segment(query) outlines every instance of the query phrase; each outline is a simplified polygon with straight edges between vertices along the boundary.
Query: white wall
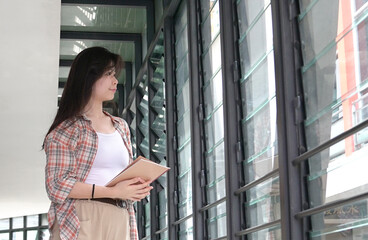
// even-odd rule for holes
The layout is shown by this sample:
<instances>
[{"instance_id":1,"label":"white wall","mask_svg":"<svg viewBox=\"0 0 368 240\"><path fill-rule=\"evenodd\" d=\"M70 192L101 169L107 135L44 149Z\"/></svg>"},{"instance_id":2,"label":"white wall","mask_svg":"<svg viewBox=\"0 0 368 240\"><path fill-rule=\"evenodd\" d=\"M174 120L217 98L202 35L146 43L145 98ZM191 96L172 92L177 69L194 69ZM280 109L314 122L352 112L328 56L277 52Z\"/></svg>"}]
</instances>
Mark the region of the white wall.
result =
<instances>
[{"instance_id":1,"label":"white wall","mask_svg":"<svg viewBox=\"0 0 368 240\"><path fill-rule=\"evenodd\" d=\"M58 89L58 69L60 30L60 14L61 2L53 0L15 0L7 1L0 1L0 219L10 217L35 214L47 212L49 204L44 187L44 174L45 156L41 148L43 138L51 122L56 110Z\"/></svg>"}]
</instances>

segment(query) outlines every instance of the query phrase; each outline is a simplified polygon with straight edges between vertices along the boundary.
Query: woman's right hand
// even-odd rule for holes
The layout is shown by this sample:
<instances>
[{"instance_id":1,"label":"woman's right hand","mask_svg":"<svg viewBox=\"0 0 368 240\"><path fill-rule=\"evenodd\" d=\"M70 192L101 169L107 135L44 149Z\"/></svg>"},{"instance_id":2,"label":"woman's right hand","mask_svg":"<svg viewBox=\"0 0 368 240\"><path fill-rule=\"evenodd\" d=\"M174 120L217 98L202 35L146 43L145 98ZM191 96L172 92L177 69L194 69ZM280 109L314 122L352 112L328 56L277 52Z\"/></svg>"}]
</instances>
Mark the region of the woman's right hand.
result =
<instances>
[{"instance_id":1,"label":"woman's right hand","mask_svg":"<svg viewBox=\"0 0 368 240\"><path fill-rule=\"evenodd\" d=\"M139 201L144 198L150 194L150 190L154 189L153 188L150 184L152 182L147 181L147 182L138 177L128 180L122 181L113 186L114 195L116 195L116 199L117 198L125 200Z\"/></svg>"}]
</instances>

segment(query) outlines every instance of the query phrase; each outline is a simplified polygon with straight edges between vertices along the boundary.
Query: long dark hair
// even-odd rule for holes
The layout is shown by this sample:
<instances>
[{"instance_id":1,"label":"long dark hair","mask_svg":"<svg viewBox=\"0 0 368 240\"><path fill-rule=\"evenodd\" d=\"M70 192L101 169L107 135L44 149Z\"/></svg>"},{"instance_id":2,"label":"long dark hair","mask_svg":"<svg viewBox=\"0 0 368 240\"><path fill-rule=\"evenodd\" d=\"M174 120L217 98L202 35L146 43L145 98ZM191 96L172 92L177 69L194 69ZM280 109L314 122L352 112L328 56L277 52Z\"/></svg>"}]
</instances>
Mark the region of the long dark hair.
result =
<instances>
[{"instance_id":1,"label":"long dark hair","mask_svg":"<svg viewBox=\"0 0 368 240\"><path fill-rule=\"evenodd\" d=\"M117 76L123 67L123 61L120 55L115 54L102 47L92 47L84 50L77 55L72 64L59 105L58 111L52 124L46 135L46 136L61 123L66 120L82 114L82 111L87 104L91 97L93 85L104 73L114 67Z\"/></svg>"}]
</instances>

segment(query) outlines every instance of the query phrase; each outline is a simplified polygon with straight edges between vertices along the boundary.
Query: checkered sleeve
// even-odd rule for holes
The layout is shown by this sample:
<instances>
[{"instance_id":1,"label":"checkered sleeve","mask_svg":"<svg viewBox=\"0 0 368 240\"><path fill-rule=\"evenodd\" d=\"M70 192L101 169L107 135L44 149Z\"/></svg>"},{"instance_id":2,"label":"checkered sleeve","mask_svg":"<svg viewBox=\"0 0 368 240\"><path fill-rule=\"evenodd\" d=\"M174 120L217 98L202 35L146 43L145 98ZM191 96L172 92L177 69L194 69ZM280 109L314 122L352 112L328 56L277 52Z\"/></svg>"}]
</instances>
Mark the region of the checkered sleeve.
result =
<instances>
[{"instance_id":1,"label":"checkered sleeve","mask_svg":"<svg viewBox=\"0 0 368 240\"><path fill-rule=\"evenodd\" d=\"M56 139L48 139L45 143L45 148L46 156L47 160L45 169L46 181L46 190L49 198L52 202L60 204L64 203L70 192L77 181L76 176L74 172L76 164L74 154L67 145L61 142Z\"/></svg>"}]
</instances>

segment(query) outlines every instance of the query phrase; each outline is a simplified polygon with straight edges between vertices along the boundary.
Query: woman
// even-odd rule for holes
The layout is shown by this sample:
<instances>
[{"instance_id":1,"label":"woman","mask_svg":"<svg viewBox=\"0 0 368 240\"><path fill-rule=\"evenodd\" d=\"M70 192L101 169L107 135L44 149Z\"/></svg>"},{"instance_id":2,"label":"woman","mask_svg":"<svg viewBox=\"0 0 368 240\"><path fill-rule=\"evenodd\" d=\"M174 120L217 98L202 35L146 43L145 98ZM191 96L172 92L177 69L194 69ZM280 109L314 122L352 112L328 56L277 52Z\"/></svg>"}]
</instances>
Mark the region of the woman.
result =
<instances>
[{"instance_id":1,"label":"woman","mask_svg":"<svg viewBox=\"0 0 368 240\"><path fill-rule=\"evenodd\" d=\"M44 147L47 156L46 171L46 188L51 204L48 216L51 239L71 240L76 239L110 239L138 239L134 209L131 202L140 200L147 196L152 188L149 183L137 178L120 182L112 187L105 187L106 183L125 168L132 160L132 152L129 128L126 122L103 111L102 105L104 101L112 100L117 87L118 82L115 76L119 73L123 66L122 58L101 47L93 47L84 50L78 54L72 64L56 116L45 138Z\"/></svg>"}]
</instances>

